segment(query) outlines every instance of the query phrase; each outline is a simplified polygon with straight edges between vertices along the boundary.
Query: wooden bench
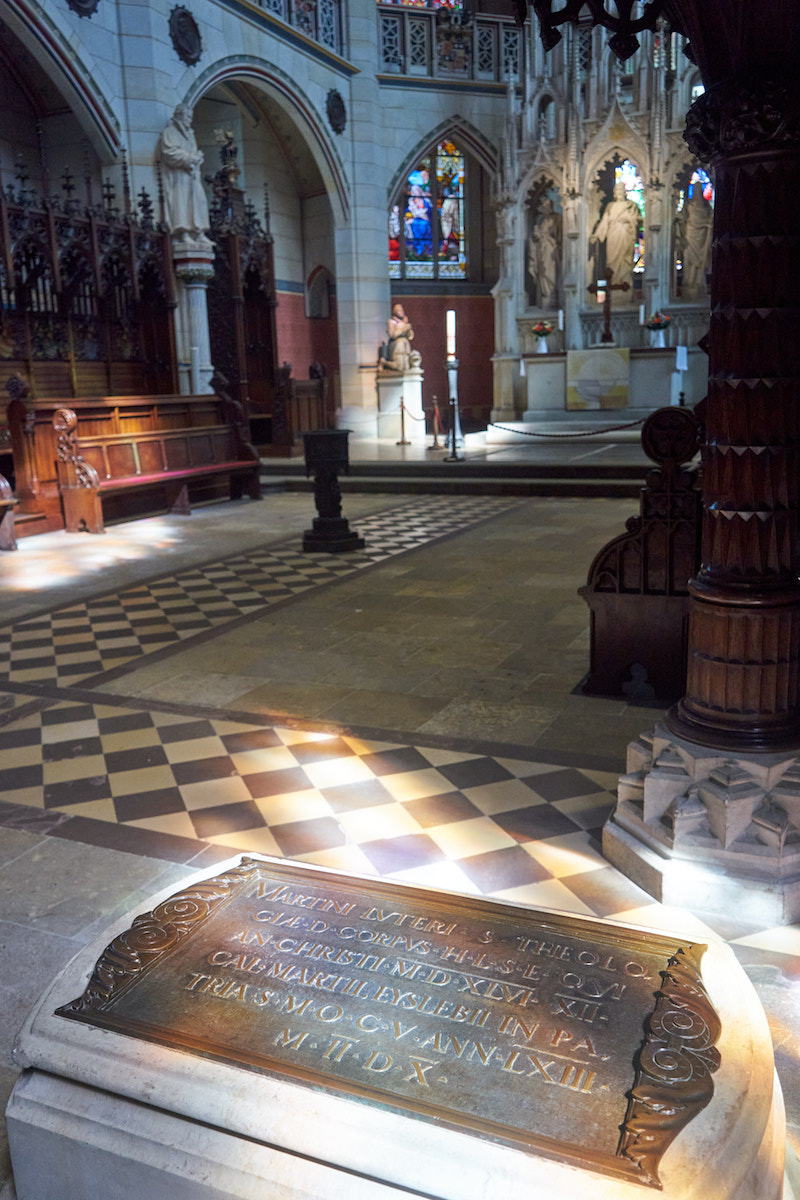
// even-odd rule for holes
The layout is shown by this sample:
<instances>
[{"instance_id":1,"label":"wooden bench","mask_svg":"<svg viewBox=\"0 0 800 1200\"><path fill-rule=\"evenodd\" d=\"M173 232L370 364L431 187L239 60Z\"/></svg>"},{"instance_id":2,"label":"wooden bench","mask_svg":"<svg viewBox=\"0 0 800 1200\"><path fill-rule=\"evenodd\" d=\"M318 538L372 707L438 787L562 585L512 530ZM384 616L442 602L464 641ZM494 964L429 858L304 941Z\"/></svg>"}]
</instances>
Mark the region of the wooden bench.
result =
<instances>
[{"instance_id":1,"label":"wooden bench","mask_svg":"<svg viewBox=\"0 0 800 1200\"><path fill-rule=\"evenodd\" d=\"M17 545L14 522L14 509L18 502L14 496L9 482L4 476L0 474L0 550L17 550Z\"/></svg>"},{"instance_id":2,"label":"wooden bench","mask_svg":"<svg viewBox=\"0 0 800 1200\"><path fill-rule=\"evenodd\" d=\"M65 407L56 410L51 421L57 436L57 466L58 484L66 531L104 532L104 499L135 492L151 492L159 507L174 513L190 513L190 486L227 481L229 498L261 498L258 454L242 436L238 424L222 421L228 402L216 396L203 397L206 423L175 425L176 398L147 398L151 414L148 428L120 429L118 423L109 422L108 431L84 430L75 410Z\"/></svg>"}]
</instances>

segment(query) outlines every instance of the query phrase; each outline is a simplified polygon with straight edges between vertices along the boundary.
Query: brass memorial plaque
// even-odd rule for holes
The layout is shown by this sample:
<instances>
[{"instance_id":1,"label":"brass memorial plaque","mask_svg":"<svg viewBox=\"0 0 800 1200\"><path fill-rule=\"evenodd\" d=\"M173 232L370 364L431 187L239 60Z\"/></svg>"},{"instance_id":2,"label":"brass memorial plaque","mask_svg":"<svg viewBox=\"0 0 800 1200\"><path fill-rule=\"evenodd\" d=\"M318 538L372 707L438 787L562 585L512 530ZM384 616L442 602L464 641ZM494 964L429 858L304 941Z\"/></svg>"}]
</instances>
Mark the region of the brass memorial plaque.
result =
<instances>
[{"instance_id":1,"label":"brass memorial plaque","mask_svg":"<svg viewBox=\"0 0 800 1200\"><path fill-rule=\"evenodd\" d=\"M294 866L287 862L243 859L238 867L180 892L133 922L101 955L84 995L57 1011L66 1017L356 1098L605 1173L658 1186L658 1163L668 1144L711 1099L720 1025L700 980L699 963L705 947L571 917Z\"/></svg>"}]
</instances>

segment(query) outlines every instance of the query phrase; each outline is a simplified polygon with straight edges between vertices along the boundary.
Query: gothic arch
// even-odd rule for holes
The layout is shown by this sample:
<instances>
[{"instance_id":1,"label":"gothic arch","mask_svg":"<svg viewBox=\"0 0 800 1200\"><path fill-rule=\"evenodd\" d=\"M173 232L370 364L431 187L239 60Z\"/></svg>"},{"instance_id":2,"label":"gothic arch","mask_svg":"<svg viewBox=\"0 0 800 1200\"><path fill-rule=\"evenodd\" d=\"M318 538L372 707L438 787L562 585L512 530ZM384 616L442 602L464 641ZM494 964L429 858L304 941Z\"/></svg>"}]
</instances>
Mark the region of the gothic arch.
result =
<instances>
[{"instance_id":1,"label":"gothic arch","mask_svg":"<svg viewBox=\"0 0 800 1200\"><path fill-rule=\"evenodd\" d=\"M122 147L119 123L95 78L104 79L102 65L96 71L91 63L83 63L62 32L54 24L35 0L6 0L3 12L3 21L58 88L101 162L108 165L116 161Z\"/></svg>"},{"instance_id":2,"label":"gothic arch","mask_svg":"<svg viewBox=\"0 0 800 1200\"><path fill-rule=\"evenodd\" d=\"M348 189L344 164L326 131L322 116L307 95L298 87L297 83L276 66L254 57L238 56L220 60L198 77L191 86L182 102L193 108L204 95L219 85L234 84L237 80L250 83L263 92L285 111L296 125L317 166L332 207L335 224L344 224L349 218Z\"/></svg>"},{"instance_id":3,"label":"gothic arch","mask_svg":"<svg viewBox=\"0 0 800 1200\"><path fill-rule=\"evenodd\" d=\"M422 140L418 141L414 148L407 154L389 184L387 202L389 208L396 203L410 171L419 160L432 152L444 140L453 141L463 151L469 154L493 178L498 168L497 152L480 131L470 123L457 115L442 122Z\"/></svg>"}]
</instances>

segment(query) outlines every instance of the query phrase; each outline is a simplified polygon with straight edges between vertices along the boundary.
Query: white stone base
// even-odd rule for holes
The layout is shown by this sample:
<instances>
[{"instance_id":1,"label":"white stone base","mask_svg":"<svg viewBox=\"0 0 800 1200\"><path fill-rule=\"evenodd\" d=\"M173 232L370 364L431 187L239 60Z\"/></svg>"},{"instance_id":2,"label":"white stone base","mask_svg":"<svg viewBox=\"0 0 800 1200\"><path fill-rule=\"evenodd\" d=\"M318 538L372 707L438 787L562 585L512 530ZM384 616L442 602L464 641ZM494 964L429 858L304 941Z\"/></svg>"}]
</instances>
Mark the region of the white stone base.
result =
<instances>
[{"instance_id":1,"label":"white stone base","mask_svg":"<svg viewBox=\"0 0 800 1200\"><path fill-rule=\"evenodd\" d=\"M662 722L628 746L627 771L619 780L617 805L603 830L603 853L617 868L661 902L723 914L744 910L753 920L766 925L788 924L800 919L800 756L795 752L749 754L714 749L676 737Z\"/></svg>"},{"instance_id":2,"label":"white stone base","mask_svg":"<svg viewBox=\"0 0 800 1200\"><path fill-rule=\"evenodd\" d=\"M287 1076L256 1071L56 1016L54 1011L80 994L100 953L114 936L131 925L131 913L68 964L37 1005L20 1034L14 1057L24 1070L6 1110L18 1200L264 1200L385 1200L413 1195L438 1200L507 1200L511 1197L540 1196L553 1200L641 1200L648 1192L640 1183L619 1179L480 1138L445 1123L302 1084ZM721 1022L713 1098L668 1147L659 1165L662 1200L780 1200L783 1186L785 1123L766 1020L753 988L730 949L713 940L702 958L703 983ZM170 893L164 893L137 907L151 909Z\"/></svg>"},{"instance_id":3,"label":"white stone base","mask_svg":"<svg viewBox=\"0 0 800 1200\"><path fill-rule=\"evenodd\" d=\"M395 439L398 443L403 438L413 444L426 444L426 425L422 402L422 389L423 373L422 368L412 368L405 372L379 372L377 377L378 403L377 434L379 438ZM401 422L401 400L405 411L405 419Z\"/></svg>"}]
</instances>

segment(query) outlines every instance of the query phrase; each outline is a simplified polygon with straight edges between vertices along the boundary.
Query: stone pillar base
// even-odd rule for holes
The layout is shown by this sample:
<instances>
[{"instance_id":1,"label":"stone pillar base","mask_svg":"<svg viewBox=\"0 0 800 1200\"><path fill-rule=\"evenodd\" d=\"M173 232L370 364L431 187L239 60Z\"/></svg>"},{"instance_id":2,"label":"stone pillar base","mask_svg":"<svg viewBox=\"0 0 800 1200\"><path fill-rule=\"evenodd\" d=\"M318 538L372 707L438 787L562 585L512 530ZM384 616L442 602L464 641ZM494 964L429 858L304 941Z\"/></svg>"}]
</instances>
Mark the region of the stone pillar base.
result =
<instances>
[{"instance_id":1,"label":"stone pillar base","mask_svg":"<svg viewBox=\"0 0 800 1200\"><path fill-rule=\"evenodd\" d=\"M763 924L775 925L794 922L800 918L800 753L744 754L716 750L675 737L662 722L628 746L627 773L619 779L617 806L603 829L603 852L612 864L661 902L721 914L736 913Z\"/></svg>"},{"instance_id":2,"label":"stone pillar base","mask_svg":"<svg viewBox=\"0 0 800 1200\"><path fill-rule=\"evenodd\" d=\"M424 444L426 439L426 426L422 400L422 388L423 372L420 367L412 367L404 372L380 371L377 376L378 402L378 437L400 441L403 435L408 442L415 444ZM401 422L400 400L405 408L405 420Z\"/></svg>"}]
</instances>

